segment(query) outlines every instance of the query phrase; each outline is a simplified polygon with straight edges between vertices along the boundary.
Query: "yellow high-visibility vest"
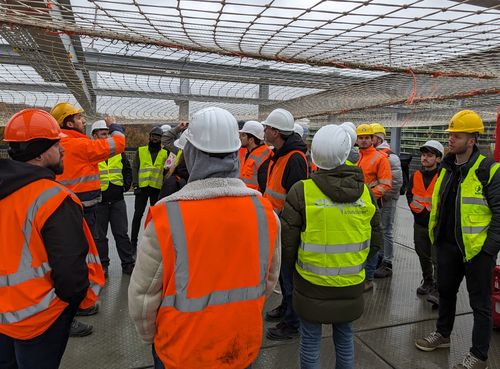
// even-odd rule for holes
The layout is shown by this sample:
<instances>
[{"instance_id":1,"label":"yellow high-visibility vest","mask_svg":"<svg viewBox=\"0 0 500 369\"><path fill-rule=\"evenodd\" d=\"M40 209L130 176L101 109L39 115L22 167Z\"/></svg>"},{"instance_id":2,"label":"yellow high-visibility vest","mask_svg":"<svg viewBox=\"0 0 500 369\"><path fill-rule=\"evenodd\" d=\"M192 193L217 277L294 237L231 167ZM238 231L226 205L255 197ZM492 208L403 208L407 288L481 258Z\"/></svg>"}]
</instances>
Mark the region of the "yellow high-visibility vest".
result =
<instances>
[{"instance_id":1,"label":"yellow high-visibility vest","mask_svg":"<svg viewBox=\"0 0 500 369\"><path fill-rule=\"evenodd\" d=\"M161 189L163 181L163 175L164 165L168 156L168 151L164 149L160 149L153 164L152 159L148 146L142 146L138 148L139 158L140 163L138 177L138 184L140 188L146 187L150 187L158 189Z\"/></svg>"},{"instance_id":2,"label":"yellow high-visibility vest","mask_svg":"<svg viewBox=\"0 0 500 369\"><path fill-rule=\"evenodd\" d=\"M123 186L124 184L122 170L123 169L122 156L121 154L117 154L107 160L99 163L99 170L101 185L101 191L105 191L109 188L109 183L119 186Z\"/></svg>"}]
</instances>

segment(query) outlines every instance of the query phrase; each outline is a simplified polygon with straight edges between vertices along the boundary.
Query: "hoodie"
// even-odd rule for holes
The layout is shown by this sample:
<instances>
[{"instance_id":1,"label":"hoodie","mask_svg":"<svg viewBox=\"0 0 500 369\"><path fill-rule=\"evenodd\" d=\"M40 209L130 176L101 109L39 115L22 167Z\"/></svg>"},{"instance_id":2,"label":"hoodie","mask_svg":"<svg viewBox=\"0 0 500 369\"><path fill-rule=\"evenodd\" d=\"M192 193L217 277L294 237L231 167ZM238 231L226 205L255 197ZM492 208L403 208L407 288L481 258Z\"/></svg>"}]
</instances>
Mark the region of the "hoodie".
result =
<instances>
[{"instance_id":1,"label":"hoodie","mask_svg":"<svg viewBox=\"0 0 500 369\"><path fill-rule=\"evenodd\" d=\"M364 308L363 297L363 283L354 286L344 287L328 287L315 285L302 278L294 269L294 307L298 315L307 320L320 323L333 323L350 322L360 317ZM306 227L304 188L303 181L298 181L288 193L281 217L282 231L281 229L283 263L287 263L291 266L295 264L301 239L301 233ZM346 203L355 201L360 198L364 189L364 179L360 168L354 166L342 165L330 170L320 170L312 174L311 178L321 191L334 202ZM377 209L371 221L372 231L370 249L370 256L379 250L383 243L382 230L380 224L380 215ZM372 202L376 205L376 200L371 192Z\"/></svg>"},{"instance_id":2,"label":"hoodie","mask_svg":"<svg viewBox=\"0 0 500 369\"><path fill-rule=\"evenodd\" d=\"M41 231L42 238L47 252L49 264L52 268L51 275L57 296L62 300L70 304L78 306L85 296L89 286L87 265L85 260L89 247L85 237L83 226L83 213L81 207L68 196L45 223ZM55 180L55 174L49 169L22 162L6 159L0 159L0 215L10 217L13 212L3 208L2 201L22 187L42 179ZM4 269L0 259L0 270ZM0 228L0 232L9 232ZM0 245L1 249L9 245Z\"/></svg>"}]
</instances>

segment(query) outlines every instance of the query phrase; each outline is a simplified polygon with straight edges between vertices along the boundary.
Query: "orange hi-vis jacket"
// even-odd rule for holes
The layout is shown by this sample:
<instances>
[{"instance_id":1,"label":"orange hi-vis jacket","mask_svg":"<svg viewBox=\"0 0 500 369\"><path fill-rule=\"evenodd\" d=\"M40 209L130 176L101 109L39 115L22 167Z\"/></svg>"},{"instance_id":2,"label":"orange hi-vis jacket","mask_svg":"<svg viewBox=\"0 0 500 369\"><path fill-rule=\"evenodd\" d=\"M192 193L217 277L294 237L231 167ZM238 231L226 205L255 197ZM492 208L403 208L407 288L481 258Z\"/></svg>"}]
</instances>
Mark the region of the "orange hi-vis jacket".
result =
<instances>
[{"instance_id":1,"label":"orange hi-vis jacket","mask_svg":"<svg viewBox=\"0 0 500 369\"><path fill-rule=\"evenodd\" d=\"M165 202L151 207L148 219L152 220L159 242L162 256L163 274L162 302L157 314L154 344L156 352L166 368L185 369L246 368L258 357L262 339L262 316L267 279L277 236L278 225L271 206L261 195L253 196L227 197L199 200L185 200ZM222 218L213 214L225 214Z\"/></svg>"},{"instance_id":2,"label":"orange hi-vis jacket","mask_svg":"<svg viewBox=\"0 0 500 369\"><path fill-rule=\"evenodd\" d=\"M413 178L413 185L411 190L413 195L413 199L409 206L412 212L417 213L421 213L425 208L430 214L432 207L432 196L435 184L438 178L438 173L435 174L427 189L425 186L423 179L422 172L419 170L415 170Z\"/></svg>"},{"instance_id":3,"label":"orange hi-vis jacket","mask_svg":"<svg viewBox=\"0 0 500 369\"><path fill-rule=\"evenodd\" d=\"M0 207L11 211L2 211L0 218L0 333L16 339L31 339L45 332L54 322L68 305L57 297L51 277L51 268L41 234L44 224L68 196L81 206L79 199L70 191L56 182L48 179L41 179L28 184L0 201ZM84 230L89 246L87 262L90 285L87 294L79 307L87 308L95 304L100 290L104 284L104 276L97 250L88 226L83 221Z\"/></svg>"},{"instance_id":4,"label":"orange hi-vis jacket","mask_svg":"<svg viewBox=\"0 0 500 369\"><path fill-rule=\"evenodd\" d=\"M240 166L240 177L247 187L257 190L259 190L258 175L258 171L261 166L269 157L273 155L272 151L267 145L263 144L250 152L249 153Z\"/></svg>"},{"instance_id":5,"label":"orange hi-vis jacket","mask_svg":"<svg viewBox=\"0 0 500 369\"><path fill-rule=\"evenodd\" d=\"M274 163L270 163L268 169L266 190L263 196L268 199L277 213L281 212L284 206L287 193L286 189L282 185L282 181L284 172L289 159L293 154L298 153L303 157L307 168L307 159L305 154L299 150L293 150L281 157Z\"/></svg>"},{"instance_id":6,"label":"orange hi-vis jacket","mask_svg":"<svg viewBox=\"0 0 500 369\"><path fill-rule=\"evenodd\" d=\"M125 136L119 132L113 132L111 137L104 139L100 139L92 140L85 135L74 130L63 129L61 131L69 137L61 138L61 144L64 149L64 172L55 179L68 188L76 194L81 201L84 207L92 206L98 203L101 197L100 178L98 164L117 154L122 153L125 149Z\"/></svg>"},{"instance_id":7,"label":"orange hi-vis jacket","mask_svg":"<svg viewBox=\"0 0 500 369\"><path fill-rule=\"evenodd\" d=\"M357 164L362 170L365 183L372 191L376 199L380 199L383 195L391 190L392 186L392 174L389 160L387 156L384 152L377 150L372 146L368 148L359 150L360 157Z\"/></svg>"},{"instance_id":8,"label":"orange hi-vis jacket","mask_svg":"<svg viewBox=\"0 0 500 369\"><path fill-rule=\"evenodd\" d=\"M240 168L241 168L245 160L246 155L248 151L246 148L242 147L240 147L238 154L239 159L240 163Z\"/></svg>"}]
</instances>

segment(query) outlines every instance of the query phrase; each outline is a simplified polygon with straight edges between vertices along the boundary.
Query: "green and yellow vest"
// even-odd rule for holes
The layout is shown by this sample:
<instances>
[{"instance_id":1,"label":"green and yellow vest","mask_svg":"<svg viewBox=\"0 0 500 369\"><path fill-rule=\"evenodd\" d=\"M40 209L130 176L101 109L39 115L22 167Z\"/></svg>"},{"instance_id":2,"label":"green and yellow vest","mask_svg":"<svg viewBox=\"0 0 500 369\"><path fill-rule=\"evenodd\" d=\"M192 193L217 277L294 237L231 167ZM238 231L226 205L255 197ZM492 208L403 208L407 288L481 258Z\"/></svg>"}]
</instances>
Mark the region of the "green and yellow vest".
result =
<instances>
[{"instance_id":1,"label":"green and yellow vest","mask_svg":"<svg viewBox=\"0 0 500 369\"><path fill-rule=\"evenodd\" d=\"M146 187L150 187L158 189L161 189L163 181L163 175L164 165L168 156L168 151L164 149L160 149L153 164L152 159L148 146L142 146L138 148L139 158L140 163L138 177L138 184L140 188Z\"/></svg>"},{"instance_id":2,"label":"green and yellow vest","mask_svg":"<svg viewBox=\"0 0 500 369\"><path fill-rule=\"evenodd\" d=\"M121 154L116 154L118 155L113 156L107 160L99 163L99 170L101 185L101 191L105 191L109 188L109 183L119 186L123 186L124 184L122 170L123 169L122 156Z\"/></svg>"}]
</instances>

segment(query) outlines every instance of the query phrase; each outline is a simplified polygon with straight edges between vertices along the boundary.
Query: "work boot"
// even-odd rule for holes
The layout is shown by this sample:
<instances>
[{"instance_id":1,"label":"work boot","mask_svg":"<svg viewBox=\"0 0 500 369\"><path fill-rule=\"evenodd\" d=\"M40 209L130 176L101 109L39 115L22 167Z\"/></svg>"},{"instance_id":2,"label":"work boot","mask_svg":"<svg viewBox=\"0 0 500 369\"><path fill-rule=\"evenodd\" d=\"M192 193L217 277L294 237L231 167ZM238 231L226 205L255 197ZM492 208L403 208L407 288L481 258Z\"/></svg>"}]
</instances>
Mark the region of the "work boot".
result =
<instances>
[{"instance_id":1,"label":"work boot","mask_svg":"<svg viewBox=\"0 0 500 369\"><path fill-rule=\"evenodd\" d=\"M417 288L416 293L419 295L428 295L434 288L434 284L433 280L423 280L420 286Z\"/></svg>"},{"instance_id":2,"label":"work boot","mask_svg":"<svg viewBox=\"0 0 500 369\"><path fill-rule=\"evenodd\" d=\"M438 290L435 285L427 296L427 301L432 304L432 308L436 310L439 306L439 294Z\"/></svg>"},{"instance_id":3,"label":"work boot","mask_svg":"<svg viewBox=\"0 0 500 369\"><path fill-rule=\"evenodd\" d=\"M92 334L93 330L93 326L89 324L87 324L80 322L75 319L72 320L70 331L70 337L83 337Z\"/></svg>"},{"instance_id":4,"label":"work boot","mask_svg":"<svg viewBox=\"0 0 500 369\"><path fill-rule=\"evenodd\" d=\"M483 361L476 357L471 353L469 352L465 357L461 363L454 366L453 369L487 369L487 362Z\"/></svg>"},{"instance_id":5,"label":"work boot","mask_svg":"<svg viewBox=\"0 0 500 369\"><path fill-rule=\"evenodd\" d=\"M431 333L426 337L418 339L415 342L416 347L420 350L430 352L428 351L433 351L438 348L449 348L451 343L450 337L446 338L436 331Z\"/></svg>"},{"instance_id":6,"label":"work boot","mask_svg":"<svg viewBox=\"0 0 500 369\"><path fill-rule=\"evenodd\" d=\"M373 289L374 285L373 281L365 280L364 283L363 288L363 292L367 292Z\"/></svg>"},{"instance_id":7,"label":"work boot","mask_svg":"<svg viewBox=\"0 0 500 369\"><path fill-rule=\"evenodd\" d=\"M298 329L291 326L284 322L280 322L274 327L268 329L266 335L267 339L279 341L288 340L298 337L299 334Z\"/></svg>"},{"instance_id":8,"label":"work boot","mask_svg":"<svg viewBox=\"0 0 500 369\"><path fill-rule=\"evenodd\" d=\"M81 309L79 308L76 313L76 316L89 316L97 314L99 309L97 304L94 305L86 309Z\"/></svg>"},{"instance_id":9,"label":"work boot","mask_svg":"<svg viewBox=\"0 0 500 369\"><path fill-rule=\"evenodd\" d=\"M277 307L270 311L265 314L265 320L269 322L278 322L282 319L285 314L286 310L286 306L282 303Z\"/></svg>"},{"instance_id":10,"label":"work boot","mask_svg":"<svg viewBox=\"0 0 500 369\"><path fill-rule=\"evenodd\" d=\"M391 277L393 273L392 270L392 264L384 262L375 272L374 275L375 278L384 278Z\"/></svg>"}]
</instances>

